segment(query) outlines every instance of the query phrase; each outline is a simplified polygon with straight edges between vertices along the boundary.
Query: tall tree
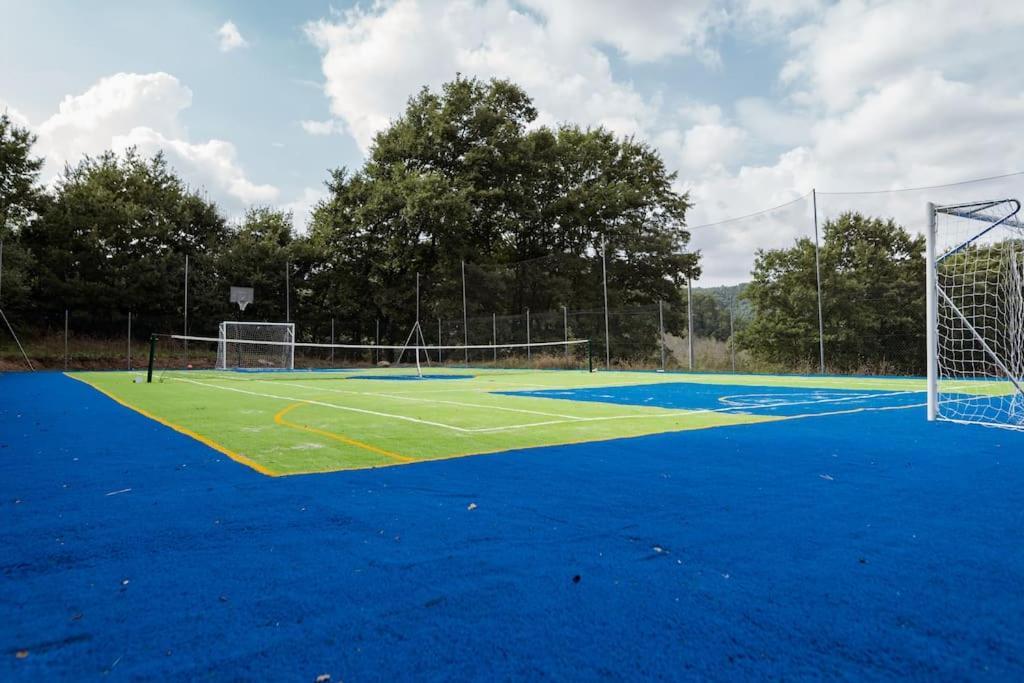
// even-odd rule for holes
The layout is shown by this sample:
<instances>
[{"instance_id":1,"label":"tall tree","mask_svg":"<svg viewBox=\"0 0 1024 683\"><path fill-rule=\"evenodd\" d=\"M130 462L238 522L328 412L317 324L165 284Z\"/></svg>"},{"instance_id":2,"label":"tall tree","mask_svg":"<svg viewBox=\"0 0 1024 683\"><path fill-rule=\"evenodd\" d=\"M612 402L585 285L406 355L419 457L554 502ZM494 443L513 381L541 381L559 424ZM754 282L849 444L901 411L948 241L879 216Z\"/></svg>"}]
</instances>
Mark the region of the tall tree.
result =
<instances>
[{"instance_id":1,"label":"tall tree","mask_svg":"<svg viewBox=\"0 0 1024 683\"><path fill-rule=\"evenodd\" d=\"M294 249L294 240L292 214L265 207L254 207L247 212L239 227L233 231L218 260L218 271L226 286L248 286L254 289L255 303L243 313L231 312L240 319L280 322L286 320L288 295L285 284L299 290L301 278L294 275L299 272ZM291 302L294 307L298 300Z\"/></svg>"},{"instance_id":2,"label":"tall tree","mask_svg":"<svg viewBox=\"0 0 1024 683\"><path fill-rule=\"evenodd\" d=\"M32 274L33 266L31 257L22 244L21 233L27 223L36 216L43 207L46 197L39 185L39 174L43 164L42 158L32 156L32 149L37 139L30 131L15 124L7 113L3 111L0 115L0 242L3 246L2 265L0 272L0 305L16 310L29 308L29 297L33 282Z\"/></svg>"},{"instance_id":3,"label":"tall tree","mask_svg":"<svg viewBox=\"0 0 1024 683\"><path fill-rule=\"evenodd\" d=\"M402 116L377 136L365 166L357 172L335 171L328 182L329 198L314 211L310 241L325 256L321 276L310 286L326 293L332 286L345 291L350 314L369 330L374 318L381 318L392 337L413 320L416 272L423 277L422 315L457 317L461 312L461 262L467 262L471 314L556 310L563 305L578 308L601 306L601 247L605 243L612 306L663 299L678 303L678 285L698 273L698 254L685 252L689 237L684 225L688 199L673 189L674 178L652 147L633 139L620 139L602 129L584 130L568 125L555 129L534 126L537 113L527 94L508 81L456 78L436 93L425 88L412 98Z\"/></svg>"},{"instance_id":4,"label":"tall tree","mask_svg":"<svg viewBox=\"0 0 1024 683\"><path fill-rule=\"evenodd\" d=\"M44 212L24 229L24 241L38 264L39 311L55 319L68 307L79 323L99 333L120 329L124 315L133 310L148 328L161 331L182 329L185 257L190 257L190 312L192 322L204 328L218 306L214 256L220 249L227 234L225 223L214 205L188 189L159 153L148 160L129 149L122 157L109 151L98 157L86 157L75 167L67 167L56 183L53 200Z\"/></svg>"},{"instance_id":5,"label":"tall tree","mask_svg":"<svg viewBox=\"0 0 1024 683\"><path fill-rule=\"evenodd\" d=\"M917 373L924 371L924 237L914 236L890 220L866 217L858 213L846 213L826 223L820 253L825 352L828 369L839 371L886 371ZM754 318L738 337L741 345L763 361L780 364L792 369L817 367L818 325L814 243L804 237L789 249L758 251L752 281L743 294L754 306Z\"/></svg>"}]
</instances>

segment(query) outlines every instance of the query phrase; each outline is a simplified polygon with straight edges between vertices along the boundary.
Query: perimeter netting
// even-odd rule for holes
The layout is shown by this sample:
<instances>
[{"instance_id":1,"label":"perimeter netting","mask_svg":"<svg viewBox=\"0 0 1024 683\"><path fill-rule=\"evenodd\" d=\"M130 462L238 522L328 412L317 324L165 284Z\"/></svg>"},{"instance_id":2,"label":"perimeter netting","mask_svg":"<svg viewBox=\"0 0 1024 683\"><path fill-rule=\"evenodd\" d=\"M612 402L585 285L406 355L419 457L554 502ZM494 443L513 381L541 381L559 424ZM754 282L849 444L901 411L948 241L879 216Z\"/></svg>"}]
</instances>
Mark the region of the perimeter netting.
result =
<instances>
[{"instance_id":1,"label":"perimeter netting","mask_svg":"<svg viewBox=\"0 0 1024 683\"><path fill-rule=\"evenodd\" d=\"M936 369L937 385L935 400L937 418L1019 429L1024 429L1024 244L1024 224L1018 218L1020 203L1014 200L1002 200L934 208Z\"/></svg>"},{"instance_id":2,"label":"perimeter netting","mask_svg":"<svg viewBox=\"0 0 1024 683\"><path fill-rule=\"evenodd\" d=\"M252 379L265 380L301 377L308 379L342 379L348 377L395 377L413 379L458 373L482 374L523 370L591 370L590 340L577 340L488 345L371 345L287 342L232 338L169 335L159 337L155 348L153 362L156 381L187 373L193 377L202 375L241 380ZM244 361L248 358L259 362Z\"/></svg>"}]
</instances>

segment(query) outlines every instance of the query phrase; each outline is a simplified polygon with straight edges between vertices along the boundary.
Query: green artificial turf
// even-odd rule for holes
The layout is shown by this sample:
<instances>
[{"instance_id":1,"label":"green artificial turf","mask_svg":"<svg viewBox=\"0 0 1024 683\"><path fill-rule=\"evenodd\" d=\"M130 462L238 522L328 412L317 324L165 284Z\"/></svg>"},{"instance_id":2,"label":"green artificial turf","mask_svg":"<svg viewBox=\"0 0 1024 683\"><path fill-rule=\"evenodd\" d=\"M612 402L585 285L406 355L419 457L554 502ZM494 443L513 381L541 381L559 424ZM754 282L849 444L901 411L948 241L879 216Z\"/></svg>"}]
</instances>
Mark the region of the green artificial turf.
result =
<instances>
[{"instance_id":1,"label":"green artificial turf","mask_svg":"<svg viewBox=\"0 0 1024 683\"><path fill-rule=\"evenodd\" d=\"M139 372L87 372L70 374L127 406L187 434L264 473L282 475L374 467L532 447L621 438L664 432L771 421L781 418L698 410L684 410L501 394L493 392L562 388L568 389L673 382L844 389L923 390L921 379L675 374L642 372L520 371L438 370L441 374L472 374L470 379L401 381L353 378L353 373L247 373L196 371L160 374L154 384L139 383ZM388 371L372 370L358 375L388 375Z\"/></svg>"}]
</instances>

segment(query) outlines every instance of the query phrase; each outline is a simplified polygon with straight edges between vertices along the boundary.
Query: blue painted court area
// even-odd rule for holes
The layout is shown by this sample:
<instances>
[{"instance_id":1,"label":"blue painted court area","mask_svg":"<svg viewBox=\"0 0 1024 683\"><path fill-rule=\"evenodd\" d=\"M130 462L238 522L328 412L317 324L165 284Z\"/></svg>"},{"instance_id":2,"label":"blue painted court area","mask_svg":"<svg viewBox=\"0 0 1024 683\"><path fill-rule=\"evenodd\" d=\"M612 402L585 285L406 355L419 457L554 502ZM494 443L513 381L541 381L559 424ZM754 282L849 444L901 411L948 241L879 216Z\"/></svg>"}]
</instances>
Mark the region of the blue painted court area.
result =
<instances>
[{"instance_id":1,"label":"blue painted court area","mask_svg":"<svg viewBox=\"0 0 1024 683\"><path fill-rule=\"evenodd\" d=\"M1024 672L1024 434L925 422L919 409L846 414L491 455L364 471L272 479L256 473L57 374L0 375L0 680L309 680L328 672L334 680L793 679L1021 680Z\"/></svg>"},{"instance_id":2,"label":"blue painted court area","mask_svg":"<svg viewBox=\"0 0 1024 683\"><path fill-rule=\"evenodd\" d=\"M724 413L786 416L815 415L872 409L893 408L908 408L926 405L926 394L922 391L896 391L825 389L764 386L720 385L685 382L673 382L624 386L531 390L499 393L569 400L680 409L715 411Z\"/></svg>"}]
</instances>

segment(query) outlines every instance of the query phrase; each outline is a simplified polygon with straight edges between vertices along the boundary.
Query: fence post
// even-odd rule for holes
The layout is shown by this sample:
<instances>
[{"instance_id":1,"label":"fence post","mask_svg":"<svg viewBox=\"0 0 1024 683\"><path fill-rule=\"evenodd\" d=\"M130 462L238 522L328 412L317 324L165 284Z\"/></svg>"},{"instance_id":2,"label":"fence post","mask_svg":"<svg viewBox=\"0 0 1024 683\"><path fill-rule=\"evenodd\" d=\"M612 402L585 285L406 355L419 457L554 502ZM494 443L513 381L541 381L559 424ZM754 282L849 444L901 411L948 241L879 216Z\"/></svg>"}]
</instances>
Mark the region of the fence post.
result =
<instances>
[{"instance_id":1,"label":"fence post","mask_svg":"<svg viewBox=\"0 0 1024 683\"><path fill-rule=\"evenodd\" d=\"M824 350L822 296L819 248L819 239L818 220L816 198L816 189L812 189L813 217L814 223L815 245L815 268L816 278L817 300L818 323L819 329L819 366L821 374L825 374L825 359Z\"/></svg>"},{"instance_id":2,"label":"fence post","mask_svg":"<svg viewBox=\"0 0 1024 683\"><path fill-rule=\"evenodd\" d=\"M438 364L440 365L442 362L442 351L440 347L442 344L442 323L441 318L438 318Z\"/></svg>"},{"instance_id":3,"label":"fence post","mask_svg":"<svg viewBox=\"0 0 1024 683\"><path fill-rule=\"evenodd\" d=\"M183 335L188 337L188 295L189 273L189 255L185 254L184 286L184 310ZM185 364L187 365L188 355L188 339L186 338L183 342Z\"/></svg>"},{"instance_id":4,"label":"fence post","mask_svg":"<svg viewBox=\"0 0 1024 683\"><path fill-rule=\"evenodd\" d=\"M606 249L606 244L604 236L602 235L601 249L602 265L603 298L604 304L605 341L606 353L606 369L610 369L610 346L609 317L607 285L606 257L605 253Z\"/></svg>"},{"instance_id":5,"label":"fence post","mask_svg":"<svg viewBox=\"0 0 1024 683\"><path fill-rule=\"evenodd\" d=\"M659 335L660 345L661 367L662 372L664 372L666 368L666 359L665 334L663 316L663 302L659 299L658 303L659 321Z\"/></svg>"},{"instance_id":6,"label":"fence post","mask_svg":"<svg viewBox=\"0 0 1024 683\"><path fill-rule=\"evenodd\" d=\"M468 317L467 308L466 287L465 262L463 259L461 263L462 285L463 313L464 335L464 344L466 348L464 350L464 356L465 364L468 365Z\"/></svg>"},{"instance_id":7,"label":"fence post","mask_svg":"<svg viewBox=\"0 0 1024 683\"><path fill-rule=\"evenodd\" d=\"M380 361L380 331L379 318L375 318L375 338L376 364L379 365Z\"/></svg>"},{"instance_id":8,"label":"fence post","mask_svg":"<svg viewBox=\"0 0 1024 683\"><path fill-rule=\"evenodd\" d=\"M735 345L734 334L734 307L731 302L729 310L730 320L730 334L729 343L731 360L732 372L736 373Z\"/></svg>"},{"instance_id":9,"label":"fence post","mask_svg":"<svg viewBox=\"0 0 1024 683\"><path fill-rule=\"evenodd\" d=\"M526 336L527 346L528 360L532 359L531 347L530 345L531 341L530 336L530 310L528 307L526 310Z\"/></svg>"},{"instance_id":10,"label":"fence post","mask_svg":"<svg viewBox=\"0 0 1024 683\"><path fill-rule=\"evenodd\" d=\"M333 367L334 359L335 330L335 320L332 316L331 321L331 326L330 341L331 345L330 354L330 361Z\"/></svg>"},{"instance_id":11,"label":"fence post","mask_svg":"<svg viewBox=\"0 0 1024 683\"><path fill-rule=\"evenodd\" d=\"M131 372L132 368L132 313L130 310L128 313L128 345L127 352L128 370Z\"/></svg>"},{"instance_id":12,"label":"fence post","mask_svg":"<svg viewBox=\"0 0 1024 683\"><path fill-rule=\"evenodd\" d=\"M694 370L695 363L694 358L693 329L692 300L691 289L692 291L692 282L688 277L687 282L687 298L688 338L688 368L690 371Z\"/></svg>"},{"instance_id":13,"label":"fence post","mask_svg":"<svg viewBox=\"0 0 1024 683\"><path fill-rule=\"evenodd\" d=\"M64 370L68 371L68 344L69 322L69 310L65 308L64 325Z\"/></svg>"},{"instance_id":14,"label":"fence post","mask_svg":"<svg viewBox=\"0 0 1024 683\"><path fill-rule=\"evenodd\" d=\"M565 354L567 359L569 355L569 347L568 343L569 339L568 325L567 314L567 306L563 305L563 326L564 330L565 350Z\"/></svg>"},{"instance_id":15,"label":"fence post","mask_svg":"<svg viewBox=\"0 0 1024 683\"><path fill-rule=\"evenodd\" d=\"M497 360L497 351L496 328L496 313L492 313L492 333L493 355L495 364Z\"/></svg>"}]
</instances>

